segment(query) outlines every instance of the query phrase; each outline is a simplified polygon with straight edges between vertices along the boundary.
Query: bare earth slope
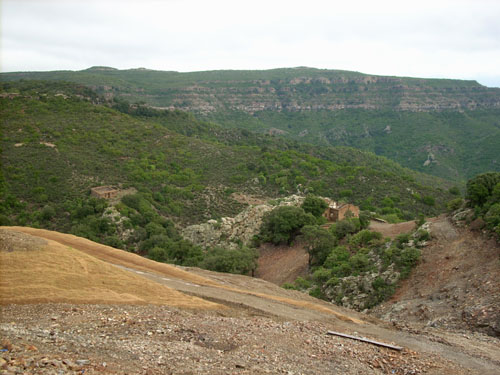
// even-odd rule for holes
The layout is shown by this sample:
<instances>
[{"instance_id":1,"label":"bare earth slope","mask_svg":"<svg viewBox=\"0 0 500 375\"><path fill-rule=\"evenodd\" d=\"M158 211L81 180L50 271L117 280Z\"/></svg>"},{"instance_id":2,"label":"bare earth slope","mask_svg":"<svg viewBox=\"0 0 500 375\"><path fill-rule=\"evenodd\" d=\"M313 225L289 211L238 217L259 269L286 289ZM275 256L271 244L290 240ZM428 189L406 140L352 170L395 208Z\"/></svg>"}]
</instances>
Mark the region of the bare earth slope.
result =
<instances>
[{"instance_id":1,"label":"bare earth slope","mask_svg":"<svg viewBox=\"0 0 500 375\"><path fill-rule=\"evenodd\" d=\"M373 318L319 301L297 292L285 290L263 280L241 276L221 274L195 269L185 269L157 263L76 237L47 231L16 227L2 230L4 238L28 231L19 241L21 249L33 246L43 249L34 251L61 251L51 257L77 256L74 266L67 264L64 268L80 267L75 263L84 258L89 265L106 264L110 272L124 272L123 279L142 280L145 286L154 283L159 293L164 286L214 302L223 305L219 308L180 309L172 305L116 303L112 299L95 304L10 304L1 306L0 334L4 339L0 367L13 373L80 373L137 374L249 374L280 373L311 374L334 373L357 374L497 374L500 369L498 339L477 334L466 337L434 329L417 334L397 329ZM326 330L334 330L395 344L405 347L401 353L371 345L326 335ZM2 297L13 282L4 279L7 264L1 259L2 291ZM29 270L36 266L38 260L25 257L22 264ZM91 272L88 279L104 277L105 272ZM61 289L70 289L70 283L59 280L57 284ZM46 283L41 275L32 286ZM2 249L1 256L11 254L8 250ZM31 282L23 278L27 287Z\"/></svg>"},{"instance_id":2,"label":"bare earth slope","mask_svg":"<svg viewBox=\"0 0 500 375\"><path fill-rule=\"evenodd\" d=\"M282 245L280 246L275 246L271 244L263 244L259 249L258 267L255 276L262 279L281 286L285 283L293 283L297 277L307 275L308 269L308 253L301 244L297 244L291 247Z\"/></svg>"},{"instance_id":3,"label":"bare earth slope","mask_svg":"<svg viewBox=\"0 0 500 375\"><path fill-rule=\"evenodd\" d=\"M432 220L430 230L434 239L423 249L421 262L399 289L390 301L373 310L376 315L395 322L410 322L422 327L427 326L461 329L484 332L500 338L500 248L493 239L489 239L480 233L471 231L466 228L458 228L451 223L447 217L443 216Z\"/></svg>"},{"instance_id":4,"label":"bare earth slope","mask_svg":"<svg viewBox=\"0 0 500 375\"><path fill-rule=\"evenodd\" d=\"M17 232L0 229L0 262L1 268L0 291L0 304L17 304L55 302L82 303L145 304L163 304L192 309L222 308L222 306L194 297L186 295L166 286L162 286L119 268L108 263L57 242Z\"/></svg>"},{"instance_id":5,"label":"bare earth slope","mask_svg":"<svg viewBox=\"0 0 500 375\"><path fill-rule=\"evenodd\" d=\"M369 228L370 230L380 232L385 237L395 238L398 234L410 232L415 229L415 225L416 225L414 221L410 221L401 223L392 224L379 222L374 220L371 220Z\"/></svg>"}]
</instances>

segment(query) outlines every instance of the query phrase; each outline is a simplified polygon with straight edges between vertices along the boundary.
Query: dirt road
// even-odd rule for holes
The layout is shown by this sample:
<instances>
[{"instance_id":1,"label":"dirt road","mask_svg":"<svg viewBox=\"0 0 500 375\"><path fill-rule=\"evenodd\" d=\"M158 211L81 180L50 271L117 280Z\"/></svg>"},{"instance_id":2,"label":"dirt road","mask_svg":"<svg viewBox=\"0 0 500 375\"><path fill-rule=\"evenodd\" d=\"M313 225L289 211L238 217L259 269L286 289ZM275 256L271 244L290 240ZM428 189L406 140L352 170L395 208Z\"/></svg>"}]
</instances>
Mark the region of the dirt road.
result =
<instances>
[{"instance_id":1,"label":"dirt road","mask_svg":"<svg viewBox=\"0 0 500 375\"><path fill-rule=\"evenodd\" d=\"M427 247L423 248L421 261L408 279L404 282L390 301L373 310L377 315L388 320L410 322L423 326L476 330L495 336L500 337L500 248L494 239L490 239L478 232L473 232L465 228L457 228L445 217L439 217L431 220L430 230L433 238Z\"/></svg>"}]
</instances>

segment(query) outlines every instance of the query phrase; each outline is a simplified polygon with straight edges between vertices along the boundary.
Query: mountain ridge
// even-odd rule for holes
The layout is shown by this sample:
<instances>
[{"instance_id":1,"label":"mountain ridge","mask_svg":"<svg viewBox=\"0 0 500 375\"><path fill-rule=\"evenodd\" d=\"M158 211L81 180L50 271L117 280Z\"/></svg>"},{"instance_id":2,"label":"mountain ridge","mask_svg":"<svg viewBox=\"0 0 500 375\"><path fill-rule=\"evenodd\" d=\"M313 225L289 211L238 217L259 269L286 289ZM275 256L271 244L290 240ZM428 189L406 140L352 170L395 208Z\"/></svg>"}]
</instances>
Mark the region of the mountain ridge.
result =
<instances>
[{"instance_id":1,"label":"mountain ridge","mask_svg":"<svg viewBox=\"0 0 500 375\"><path fill-rule=\"evenodd\" d=\"M354 147L387 157L406 167L422 172L461 182L483 172L500 169L497 151L500 145L500 88L488 88L474 81L443 79L429 79L371 75L355 72L309 68L284 68L258 71L244 70L207 71L182 73L144 69L115 70L109 67L94 67L81 71L2 73L0 79L6 85L17 80L41 79L70 81L87 86L108 100L125 100L131 103L143 103L153 108L193 112L200 119L217 123L227 128L239 128L313 144Z\"/></svg>"}]
</instances>

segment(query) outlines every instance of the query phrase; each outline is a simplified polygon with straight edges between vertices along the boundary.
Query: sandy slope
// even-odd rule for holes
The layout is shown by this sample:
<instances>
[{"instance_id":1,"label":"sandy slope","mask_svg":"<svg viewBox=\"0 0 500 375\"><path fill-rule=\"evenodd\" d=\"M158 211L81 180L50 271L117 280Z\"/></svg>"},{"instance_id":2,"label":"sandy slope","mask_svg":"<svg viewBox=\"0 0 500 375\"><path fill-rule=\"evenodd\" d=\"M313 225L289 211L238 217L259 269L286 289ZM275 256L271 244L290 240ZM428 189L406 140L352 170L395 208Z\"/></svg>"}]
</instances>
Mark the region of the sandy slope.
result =
<instances>
[{"instance_id":1,"label":"sandy slope","mask_svg":"<svg viewBox=\"0 0 500 375\"><path fill-rule=\"evenodd\" d=\"M11 232L5 229L0 229L0 237L2 244L0 250L0 304L54 302L82 303L163 304L187 308L222 308L224 307L199 298L186 295L166 286L162 286L129 272L55 241L46 240L17 232Z\"/></svg>"}]
</instances>

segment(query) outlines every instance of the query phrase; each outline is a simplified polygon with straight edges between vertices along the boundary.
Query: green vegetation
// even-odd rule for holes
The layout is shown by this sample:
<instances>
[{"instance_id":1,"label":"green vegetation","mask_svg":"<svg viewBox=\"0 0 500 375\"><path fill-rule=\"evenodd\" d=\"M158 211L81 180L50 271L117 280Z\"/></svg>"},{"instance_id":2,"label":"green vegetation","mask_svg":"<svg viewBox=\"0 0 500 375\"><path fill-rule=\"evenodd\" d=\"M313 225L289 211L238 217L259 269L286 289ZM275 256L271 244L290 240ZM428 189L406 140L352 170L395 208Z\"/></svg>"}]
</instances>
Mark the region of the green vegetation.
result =
<instances>
[{"instance_id":1,"label":"green vegetation","mask_svg":"<svg viewBox=\"0 0 500 375\"><path fill-rule=\"evenodd\" d=\"M324 199L321 198L316 196L311 195L307 195L301 207L306 213L310 213L311 214L315 217L319 219L321 217L325 210L328 206Z\"/></svg>"},{"instance_id":2,"label":"green vegetation","mask_svg":"<svg viewBox=\"0 0 500 375\"><path fill-rule=\"evenodd\" d=\"M500 238L500 173L496 172L496 173L491 172L476 176L467 182L466 198L469 206L475 208L474 217L483 219L486 227L493 232Z\"/></svg>"},{"instance_id":3,"label":"green vegetation","mask_svg":"<svg viewBox=\"0 0 500 375\"><path fill-rule=\"evenodd\" d=\"M242 247L235 250L229 250L218 248L210 249L206 255L204 260L199 264L200 267L219 272L237 273L242 274L247 274L254 271L257 267L258 252L254 248Z\"/></svg>"},{"instance_id":4,"label":"green vegetation","mask_svg":"<svg viewBox=\"0 0 500 375\"><path fill-rule=\"evenodd\" d=\"M399 280L406 278L419 259L420 252L416 246L422 242L429 239L429 233L421 228L412 235L408 234L401 234L393 241L383 238L380 233L367 230L358 218L349 218L333 224L328 230L315 226L303 226L301 239L305 244L310 256L310 277L306 279L297 279L295 283L283 286L287 288L306 290L312 295L361 310L372 307L392 295Z\"/></svg>"},{"instance_id":5,"label":"green vegetation","mask_svg":"<svg viewBox=\"0 0 500 375\"><path fill-rule=\"evenodd\" d=\"M317 147L244 131L224 129L215 124L199 121L192 115L177 111L161 111L141 106L131 106L123 102L108 102L84 86L65 83L23 81L2 83L2 91L12 93L0 99L1 130L0 223L6 225L25 225L76 234L102 243L136 252L160 260L186 265L198 265L237 272L252 269L253 253L241 247L238 257L247 260L240 264L213 265L224 258L222 250L202 250L180 238L176 227L237 214L245 206L231 198L230 192L241 192L271 197L278 197L295 193L298 187L321 196L340 197L342 191L349 190L349 200L379 214L393 215L398 219L414 218L417 214L433 215L446 209L444 203L452 198L444 181L408 170L387 159L349 148ZM309 197L297 220L286 236L274 238L276 242L293 240L303 225L318 224L319 200ZM128 194L120 199L105 201L90 197L90 187L111 185ZM434 206L421 197L434 197Z\"/></svg>"},{"instance_id":6,"label":"green vegetation","mask_svg":"<svg viewBox=\"0 0 500 375\"><path fill-rule=\"evenodd\" d=\"M281 206L267 213L264 217L260 232L261 239L265 242L271 242L276 245L281 244L290 244L300 232L303 226L316 223L315 217L311 214L305 212L302 208L293 206Z\"/></svg>"},{"instance_id":7,"label":"green vegetation","mask_svg":"<svg viewBox=\"0 0 500 375\"><path fill-rule=\"evenodd\" d=\"M332 246L339 242L337 239L332 233L327 230L315 225L306 225L301 230L301 240L308 245L306 246L309 256L309 267L320 265L324 262L330 251Z\"/></svg>"},{"instance_id":8,"label":"green vegetation","mask_svg":"<svg viewBox=\"0 0 500 375\"><path fill-rule=\"evenodd\" d=\"M144 69L119 70L105 67L95 67L81 71L4 73L0 76L5 83L25 79L43 79L71 81L95 89L97 93L115 97L115 108L132 114L149 116L153 113L142 104L131 110L120 99L157 107L172 107L195 113L198 117L232 129L236 127L262 133L275 129L279 129L281 138L320 145L350 146L384 156L412 169L454 180L461 184L468 178L488 170L498 171L496 156L499 146L499 108L500 89L484 87L473 81L372 76L355 72L306 68L278 69L259 71L218 71L185 73L156 71ZM194 129L178 127L181 132L191 133ZM344 196L349 196L349 189L344 189Z\"/></svg>"},{"instance_id":9,"label":"green vegetation","mask_svg":"<svg viewBox=\"0 0 500 375\"><path fill-rule=\"evenodd\" d=\"M470 177L487 170L500 168L495 163L500 138L499 121L500 110L492 108L461 112L449 110L427 112L397 111L390 109L354 109L306 111L278 111L269 110L257 112L253 115L241 113L233 120L231 116L217 112L205 118L230 126L237 126L265 133L270 128L276 128L285 131L281 136L285 138L322 145L347 146L372 152L378 155L386 157L414 170L461 182Z\"/></svg>"}]
</instances>

